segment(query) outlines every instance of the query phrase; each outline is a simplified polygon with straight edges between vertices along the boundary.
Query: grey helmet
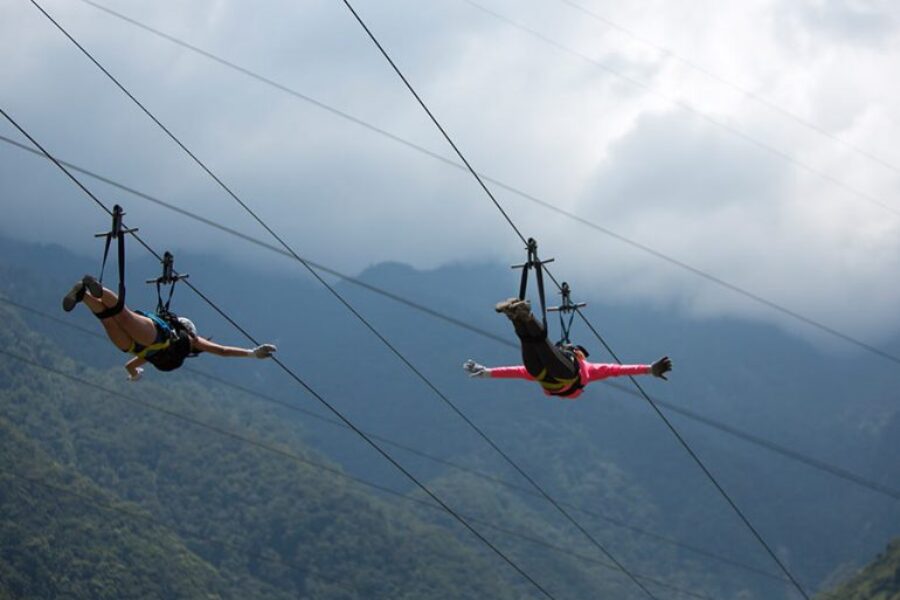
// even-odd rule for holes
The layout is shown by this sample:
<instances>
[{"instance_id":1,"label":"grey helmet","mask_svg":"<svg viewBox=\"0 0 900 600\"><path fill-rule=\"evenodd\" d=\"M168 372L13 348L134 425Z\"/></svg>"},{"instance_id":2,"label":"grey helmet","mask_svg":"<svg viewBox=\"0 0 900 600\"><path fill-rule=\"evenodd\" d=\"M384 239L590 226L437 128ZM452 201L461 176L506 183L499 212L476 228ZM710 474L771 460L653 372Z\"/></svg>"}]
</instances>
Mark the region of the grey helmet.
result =
<instances>
[{"instance_id":1,"label":"grey helmet","mask_svg":"<svg viewBox=\"0 0 900 600\"><path fill-rule=\"evenodd\" d=\"M188 332L191 336L195 337L198 335L196 326L194 324L190 319L183 317L178 317L179 322Z\"/></svg>"},{"instance_id":2,"label":"grey helmet","mask_svg":"<svg viewBox=\"0 0 900 600\"><path fill-rule=\"evenodd\" d=\"M583 346L561 341L556 344L560 348L565 352L573 353L576 351L580 352L585 358L589 357L590 355L586 348Z\"/></svg>"}]
</instances>

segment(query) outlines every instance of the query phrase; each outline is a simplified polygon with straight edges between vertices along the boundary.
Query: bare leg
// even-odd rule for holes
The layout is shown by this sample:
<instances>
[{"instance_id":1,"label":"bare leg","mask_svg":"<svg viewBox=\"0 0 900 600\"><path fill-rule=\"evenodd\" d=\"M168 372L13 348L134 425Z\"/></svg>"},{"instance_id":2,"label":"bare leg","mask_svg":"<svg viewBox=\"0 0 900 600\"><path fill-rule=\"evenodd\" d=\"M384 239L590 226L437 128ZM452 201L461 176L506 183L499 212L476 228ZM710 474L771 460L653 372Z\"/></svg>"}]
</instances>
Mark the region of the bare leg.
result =
<instances>
[{"instance_id":1,"label":"bare leg","mask_svg":"<svg viewBox=\"0 0 900 600\"><path fill-rule=\"evenodd\" d=\"M133 342L146 346L153 344L156 339L156 326L151 319L135 313L125 306L120 313L114 316L101 320L109 338L121 350L126 351L130 348ZM117 295L104 287L101 299L95 298L88 293L84 296L84 303L96 314L116 305L118 301Z\"/></svg>"},{"instance_id":2,"label":"bare leg","mask_svg":"<svg viewBox=\"0 0 900 600\"><path fill-rule=\"evenodd\" d=\"M128 351L132 346L133 340L118 324L113 317L100 320L110 341L118 348L123 351ZM106 309L100 300L92 297L87 293L83 301L95 315Z\"/></svg>"}]
</instances>

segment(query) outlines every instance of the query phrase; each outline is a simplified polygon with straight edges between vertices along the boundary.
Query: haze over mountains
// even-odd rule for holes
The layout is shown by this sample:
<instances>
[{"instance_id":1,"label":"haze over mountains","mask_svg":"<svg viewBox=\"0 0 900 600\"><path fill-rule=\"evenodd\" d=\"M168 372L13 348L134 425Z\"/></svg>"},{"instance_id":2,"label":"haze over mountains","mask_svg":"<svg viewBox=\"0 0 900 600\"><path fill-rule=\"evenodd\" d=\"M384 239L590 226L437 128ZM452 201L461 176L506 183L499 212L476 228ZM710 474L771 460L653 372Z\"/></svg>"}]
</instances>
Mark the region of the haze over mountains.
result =
<instances>
[{"instance_id":1,"label":"haze over mountains","mask_svg":"<svg viewBox=\"0 0 900 600\"><path fill-rule=\"evenodd\" d=\"M178 425L123 409L100 408L95 394L1 358L0 417L10 465L26 465L29 472L65 474L64 482L110 502L127 502L174 526L161 537L135 526L125 538L91 525L91 536L71 534L66 545L117 549L111 563L129 564L124 547L143 548L141 562L183 551L185 578L221 597L307 593L314 597L475 597L530 594L513 572L440 514L371 490L334 493L334 477L289 471L272 457L179 432ZM459 366L468 357L489 365L518 362L511 327L491 309L493 302L515 293L516 275L501 265L457 265L423 273L400 264L381 264L364 271L359 279L507 339L511 346L449 324L344 281L335 286L467 415L559 500L583 510L574 514L634 572L714 598L791 598L776 569L642 399L596 383L576 402L549 400L529 383L469 380ZM647 362L668 353L676 365L669 382L640 380L653 397L896 489L900 480L900 406L896 389L900 373L889 361L830 342L818 345L766 325L730 320L691 320L657 308L605 304L602 298L578 298L589 302L587 315L625 362ZM252 269L213 258L182 255L174 248L178 268L258 339L278 344L280 357L364 430L421 454L391 446L391 453L467 515L596 560L603 558L551 509L506 465L336 301L301 272L273 266ZM807 589L814 591L873 559L900 530L900 501L815 469L671 411L671 419ZM408 481L345 429L237 392L189 372L168 376L149 370L140 384L124 384L123 355L107 343L5 304L4 345L71 373L243 430L402 493L417 495ZM1 240L1 295L100 333L100 327L83 309L64 316L58 300L78 275L96 270L96 263L61 249ZM603 590L622 598L641 597L619 573L490 529L492 538L560 597L589 597ZM325 411L270 363L199 358L189 365L324 417ZM304 576L247 562L238 569L240 585L226 575L240 552L212 550L183 533L195 523L207 537L223 537L302 565ZM183 287L176 291L174 306L222 344L249 344ZM134 249L128 263L130 305L151 309L156 297L141 281L155 275L159 268ZM66 506L15 520L21 540L84 512ZM40 569L6 561L3 581L31 581ZM576 324L576 337L592 351L591 360L608 361L597 341ZM35 501L17 487L3 498L6 509ZM154 578L133 577L134 589L149 589ZM385 575L387 547L401 549ZM332 585L348 573L358 576L345 585ZM21 556L41 556L22 543ZM900 339L884 348L900 354ZM515 485L497 484L480 473Z\"/></svg>"}]
</instances>

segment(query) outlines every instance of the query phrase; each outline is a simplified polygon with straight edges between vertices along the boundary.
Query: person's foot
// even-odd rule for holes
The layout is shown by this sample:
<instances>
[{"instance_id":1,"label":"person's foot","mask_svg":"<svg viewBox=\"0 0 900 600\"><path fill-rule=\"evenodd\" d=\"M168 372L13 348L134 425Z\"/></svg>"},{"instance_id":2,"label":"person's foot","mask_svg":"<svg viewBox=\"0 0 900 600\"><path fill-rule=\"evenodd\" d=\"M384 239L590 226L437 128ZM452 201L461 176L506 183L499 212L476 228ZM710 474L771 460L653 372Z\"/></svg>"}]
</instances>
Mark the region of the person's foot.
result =
<instances>
[{"instance_id":1,"label":"person's foot","mask_svg":"<svg viewBox=\"0 0 900 600\"><path fill-rule=\"evenodd\" d=\"M504 314L512 320L524 318L531 312L529 301L516 298L508 298L510 299L497 303L495 307L496 312Z\"/></svg>"},{"instance_id":2,"label":"person's foot","mask_svg":"<svg viewBox=\"0 0 900 600\"><path fill-rule=\"evenodd\" d=\"M103 294L103 287L98 280L91 275L85 275L82 280L83 287L95 298L100 299Z\"/></svg>"},{"instance_id":3,"label":"person's foot","mask_svg":"<svg viewBox=\"0 0 900 600\"><path fill-rule=\"evenodd\" d=\"M511 305L519 301L517 297L513 298L510 298L506 300L499 302L495 305L495 311L498 313L505 313Z\"/></svg>"},{"instance_id":4,"label":"person's foot","mask_svg":"<svg viewBox=\"0 0 900 600\"><path fill-rule=\"evenodd\" d=\"M64 311L69 312L80 302L83 300L85 292L85 286L83 282L79 280L63 298L62 305Z\"/></svg>"}]
</instances>

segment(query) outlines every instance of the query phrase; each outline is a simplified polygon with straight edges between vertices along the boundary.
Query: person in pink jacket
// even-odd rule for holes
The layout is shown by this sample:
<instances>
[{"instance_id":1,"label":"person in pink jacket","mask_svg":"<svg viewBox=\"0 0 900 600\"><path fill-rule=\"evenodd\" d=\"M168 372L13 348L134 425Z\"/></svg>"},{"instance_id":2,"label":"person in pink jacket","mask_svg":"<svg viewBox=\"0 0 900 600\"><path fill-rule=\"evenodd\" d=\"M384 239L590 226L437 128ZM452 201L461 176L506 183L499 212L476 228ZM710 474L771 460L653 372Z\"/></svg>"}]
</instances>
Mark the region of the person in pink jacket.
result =
<instances>
[{"instance_id":1,"label":"person in pink jacket","mask_svg":"<svg viewBox=\"0 0 900 600\"><path fill-rule=\"evenodd\" d=\"M589 382L619 376L652 375L666 380L665 374L673 369L671 360L665 356L649 365L630 365L591 363L586 360L588 353L582 346L552 344L547 337L547 333L531 312L530 303L526 300L512 298L497 304L496 311L505 314L512 322L521 344L524 365L488 368L470 359L463 364L463 368L473 377L524 379L539 382L545 394L570 399L578 397Z\"/></svg>"}]
</instances>

